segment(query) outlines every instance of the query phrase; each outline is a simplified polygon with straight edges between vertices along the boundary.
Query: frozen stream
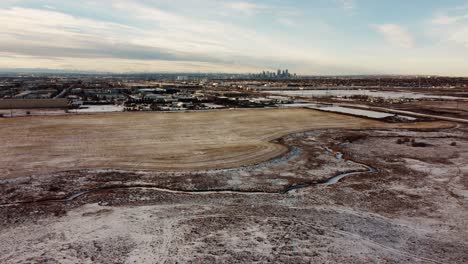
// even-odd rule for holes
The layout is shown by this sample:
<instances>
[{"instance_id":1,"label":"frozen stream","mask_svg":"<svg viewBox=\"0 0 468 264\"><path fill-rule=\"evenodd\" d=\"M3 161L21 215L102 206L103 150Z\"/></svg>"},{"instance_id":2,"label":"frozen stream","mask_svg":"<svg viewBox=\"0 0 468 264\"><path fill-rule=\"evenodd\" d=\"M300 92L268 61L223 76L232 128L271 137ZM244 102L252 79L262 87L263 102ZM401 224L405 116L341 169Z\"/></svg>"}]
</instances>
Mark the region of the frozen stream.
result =
<instances>
[{"instance_id":1,"label":"frozen stream","mask_svg":"<svg viewBox=\"0 0 468 264\"><path fill-rule=\"evenodd\" d=\"M304 183L288 186L284 190L275 192L257 191L248 191L229 189L190 190L180 190L164 188L149 184L128 185L108 186L102 187L76 192L64 198L48 199L0 204L0 206L10 206L23 204L57 202L70 202L87 194L108 190L139 189L148 189L163 192L177 194L203 195L222 194L235 194L254 195L277 194L287 194L297 190L317 186L329 186L334 185L344 178L365 173L376 173L377 169L365 164L343 159L343 154L339 152L334 154L331 149L324 147L325 151L339 160L345 162L358 164L365 169L350 171L338 174L321 183ZM292 150L293 154L299 150L296 148ZM285 156L290 155L290 153L286 153Z\"/></svg>"}]
</instances>

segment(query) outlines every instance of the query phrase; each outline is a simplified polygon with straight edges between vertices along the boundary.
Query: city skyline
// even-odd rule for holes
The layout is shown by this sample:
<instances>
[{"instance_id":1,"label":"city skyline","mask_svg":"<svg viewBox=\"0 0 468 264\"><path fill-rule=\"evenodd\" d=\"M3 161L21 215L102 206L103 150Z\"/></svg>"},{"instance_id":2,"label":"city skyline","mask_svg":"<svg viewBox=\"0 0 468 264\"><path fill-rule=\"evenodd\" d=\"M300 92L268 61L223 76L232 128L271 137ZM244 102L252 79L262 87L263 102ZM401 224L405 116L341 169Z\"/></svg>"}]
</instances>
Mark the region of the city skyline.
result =
<instances>
[{"instance_id":1,"label":"city skyline","mask_svg":"<svg viewBox=\"0 0 468 264\"><path fill-rule=\"evenodd\" d=\"M51 0L5 0L0 3L0 21L4 27L0 28L0 69L30 69L35 68L71 71L128 72L206 72L253 73L284 68L302 75L351 75L374 74L430 75L467 76L468 38L468 1L387 1L347 0L293 1L168 1L86 0L78 2Z\"/></svg>"}]
</instances>

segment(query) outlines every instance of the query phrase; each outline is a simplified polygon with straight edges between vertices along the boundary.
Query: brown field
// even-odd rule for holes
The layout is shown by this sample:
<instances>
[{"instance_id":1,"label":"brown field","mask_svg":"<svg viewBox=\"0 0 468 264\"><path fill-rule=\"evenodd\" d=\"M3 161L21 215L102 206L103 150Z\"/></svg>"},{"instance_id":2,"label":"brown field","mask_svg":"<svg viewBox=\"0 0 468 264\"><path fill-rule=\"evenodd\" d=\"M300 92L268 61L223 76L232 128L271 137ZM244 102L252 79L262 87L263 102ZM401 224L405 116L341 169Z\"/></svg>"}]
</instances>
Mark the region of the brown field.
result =
<instances>
[{"instance_id":1,"label":"brown field","mask_svg":"<svg viewBox=\"0 0 468 264\"><path fill-rule=\"evenodd\" d=\"M143 170L198 170L212 168L226 168L258 163L282 154L288 149L284 146L270 142L284 135L296 132L316 129L335 128L353 129L380 128L432 128L449 126L452 124L441 122L436 123L392 124L354 117L303 109L276 109L272 110L220 111L185 113L129 113L68 116L0 119L0 142L3 152L0 158L0 178L8 178L59 171L89 168L113 168Z\"/></svg>"},{"instance_id":2,"label":"brown field","mask_svg":"<svg viewBox=\"0 0 468 264\"><path fill-rule=\"evenodd\" d=\"M188 113L139 113L0 119L0 142L6 153L0 156L0 170L8 179L0 179L0 263L437 263L468 263L466 220L468 216L468 125L440 122L395 124L303 109L224 111ZM251 163L259 164L225 170L202 170L211 167L232 167ZM318 184L346 173L346 177L331 185ZM122 170L100 170L107 167L122 168ZM287 150L286 154L264 161ZM311 130L305 133L290 133L304 130ZM180 170L172 172L159 170Z\"/></svg>"},{"instance_id":3,"label":"brown field","mask_svg":"<svg viewBox=\"0 0 468 264\"><path fill-rule=\"evenodd\" d=\"M367 130L328 129L290 135L279 139L282 145L292 148L292 153L257 165L229 170L166 173L105 170L83 170L0 180L0 263L269 263L468 263L467 241L468 233L466 226L468 199L468 127L462 125L452 129L431 129L421 130L389 129ZM348 171L361 171L361 174L349 175L336 184L327 186L307 185ZM363 163L376 169L374 173L364 170ZM303 186L288 192L281 192L290 186ZM343 159L336 159L335 151L345 154ZM414 141L425 145L413 145Z\"/></svg>"}]
</instances>

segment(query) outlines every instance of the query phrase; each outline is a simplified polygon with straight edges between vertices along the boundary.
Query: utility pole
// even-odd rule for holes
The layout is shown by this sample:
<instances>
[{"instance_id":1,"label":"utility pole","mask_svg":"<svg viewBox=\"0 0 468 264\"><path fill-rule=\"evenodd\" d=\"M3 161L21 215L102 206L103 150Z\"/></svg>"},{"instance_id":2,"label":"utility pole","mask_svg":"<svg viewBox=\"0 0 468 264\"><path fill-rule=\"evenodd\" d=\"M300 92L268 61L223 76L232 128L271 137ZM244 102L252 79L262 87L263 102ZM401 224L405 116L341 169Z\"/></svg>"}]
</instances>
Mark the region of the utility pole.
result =
<instances>
[{"instance_id":1,"label":"utility pole","mask_svg":"<svg viewBox=\"0 0 468 264\"><path fill-rule=\"evenodd\" d=\"M11 98L10 99L10 118L13 118L13 88L11 88L10 91Z\"/></svg>"}]
</instances>

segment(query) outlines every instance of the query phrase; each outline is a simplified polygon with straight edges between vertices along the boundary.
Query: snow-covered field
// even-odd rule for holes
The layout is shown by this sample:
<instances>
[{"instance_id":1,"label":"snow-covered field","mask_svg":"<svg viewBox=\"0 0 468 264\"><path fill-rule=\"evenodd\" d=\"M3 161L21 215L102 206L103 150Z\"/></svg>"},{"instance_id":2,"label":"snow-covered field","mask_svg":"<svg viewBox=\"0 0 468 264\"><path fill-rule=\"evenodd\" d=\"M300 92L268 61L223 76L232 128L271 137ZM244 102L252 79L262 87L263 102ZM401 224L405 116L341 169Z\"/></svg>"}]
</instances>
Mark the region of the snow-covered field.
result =
<instances>
[{"instance_id":1,"label":"snow-covered field","mask_svg":"<svg viewBox=\"0 0 468 264\"><path fill-rule=\"evenodd\" d=\"M72 110L72 112L83 113L96 113L115 112L123 112L124 108L123 106L117 105L84 105L86 106L82 106L78 109L74 110Z\"/></svg>"},{"instance_id":2,"label":"snow-covered field","mask_svg":"<svg viewBox=\"0 0 468 264\"><path fill-rule=\"evenodd\" d=\"M318 108L312 107L312 108L321 110L323 111L341 113L350 114L358 116L362 116L367 117L381 119L379 118L384 118L394 116L394 114L379 112L368 110L357 109L344 107L336 106L325 106L321 107L316 107Z\"/></svg>"},{"instance_id":3,"label":"snow-covered field","mask_svg":"<svg viewBox=\"0 0 468 264\"><path fill-rule=\"evenodd\" d=\"M326 105L313 103L297 103L293 104L287 104L281 105L281 107L288 108L306 108L323 111L330 112L348 114L356 116L372 118L378 119L395 116L395 114L388 113L375 111L371 110L366 110L337 106ZM416 120L416 118L408 116L396 115L400 118L412 121Z\"/></svg>"},{"instance_id":4,"label":"snow-covered field","mask_svg":"<svg viewBox=\"0 0 468 264\"><path fill-rule=\"evenodd\" d=\"M406 92L380 91L362 90L328 90L325 89L321 90L278 90L264 91L272 94L286 95L293 96L318 97L325 97L329 96L336 97L352 96L359 95L374 97L384 98L389 99L399 99L403 98L412 99L460 99L459 97L449 96L442 96L422 94L418 93Z\"/></svg>"}]
</instances>

